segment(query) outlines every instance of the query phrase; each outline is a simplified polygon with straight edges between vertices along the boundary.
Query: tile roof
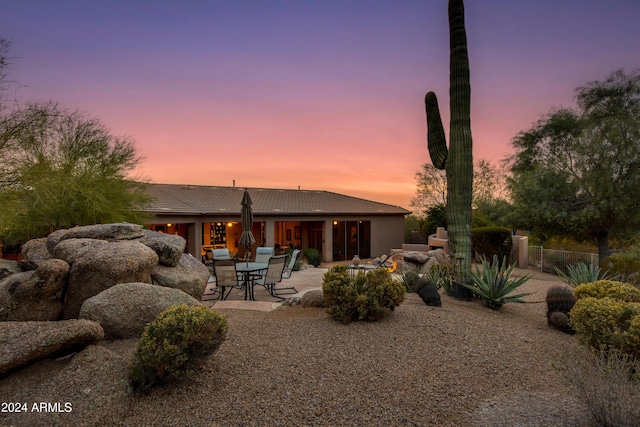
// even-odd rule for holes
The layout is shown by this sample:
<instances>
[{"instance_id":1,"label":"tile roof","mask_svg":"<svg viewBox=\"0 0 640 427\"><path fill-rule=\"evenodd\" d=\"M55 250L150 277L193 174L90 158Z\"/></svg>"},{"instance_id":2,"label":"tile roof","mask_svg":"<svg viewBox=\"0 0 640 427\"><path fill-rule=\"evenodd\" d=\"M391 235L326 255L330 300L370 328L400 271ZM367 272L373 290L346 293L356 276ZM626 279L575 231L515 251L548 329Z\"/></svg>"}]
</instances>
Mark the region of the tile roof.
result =
<instances>
[{"instance_id":1,"label":"tile roof","mask_svg":"<svg viewBox=\"0 0 640 427\"><path fill-rule=\"evenodd\" d=\"M255 215L316 215L339 214L394 215L406 215L411 213L406 209L396 206L353 197L331 192L318 190L302 190L259 188L248 188L253 203L252 208ZM245 187L226 187L168 184L149 184L148 193L156 199L144 210L157 214L211 215L240 214L241 202Z\"/></svg>"}]
</instances>

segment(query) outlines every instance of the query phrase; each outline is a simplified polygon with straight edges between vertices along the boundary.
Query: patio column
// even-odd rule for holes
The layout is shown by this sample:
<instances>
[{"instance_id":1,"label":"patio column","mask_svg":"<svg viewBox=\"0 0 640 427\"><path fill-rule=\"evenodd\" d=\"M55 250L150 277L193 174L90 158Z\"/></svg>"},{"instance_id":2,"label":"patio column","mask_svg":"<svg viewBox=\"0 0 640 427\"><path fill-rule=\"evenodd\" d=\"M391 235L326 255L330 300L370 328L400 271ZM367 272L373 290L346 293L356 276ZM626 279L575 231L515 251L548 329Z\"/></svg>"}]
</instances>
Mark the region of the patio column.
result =
<instances>
[{"instance_id":1,"label":"patio column","mask_svg":"<svg viewBox=\"0 0 640 427\"><path fill-rule=\"evenodd\" d=\"M273 219L269 219L263 222L265 222L265 246L270 247L274 247L275 243L275 222Z\"/></svg>"},{"instance_id":2,"label":"patio column","mask_svg":"<svg viewBox=\"0 0 640 427\"><path fill-rule=\"evenodd\" d=\"M325 220L323 230L323 251L322 258L324 262L333 262L333 220L329 219Z\"/></svg>"}]
</instances>

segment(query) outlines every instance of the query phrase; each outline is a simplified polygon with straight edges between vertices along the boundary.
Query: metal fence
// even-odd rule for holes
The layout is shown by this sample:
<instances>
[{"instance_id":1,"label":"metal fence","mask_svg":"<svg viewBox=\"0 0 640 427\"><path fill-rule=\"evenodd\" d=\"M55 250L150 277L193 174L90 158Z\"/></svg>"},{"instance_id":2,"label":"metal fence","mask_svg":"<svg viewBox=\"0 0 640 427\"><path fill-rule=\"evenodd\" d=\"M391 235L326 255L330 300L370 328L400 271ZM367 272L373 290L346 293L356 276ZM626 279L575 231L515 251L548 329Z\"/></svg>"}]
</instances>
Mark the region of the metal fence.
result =
<instances>
[{"instance_id":1,"label":"metal fence","mask_svg":"<svg viewBox=\"0 0 640 427\"><path fill-rule=\"evenodd\" d=\"M541 246L528 246L528 257L529 267L538 269L541 271L555 274L555 267L567 274L567 267L576 265L582 263L595 267L599 266L599 259L598 254L557 250L545 249Z\"/></svg>"}]
</instances>

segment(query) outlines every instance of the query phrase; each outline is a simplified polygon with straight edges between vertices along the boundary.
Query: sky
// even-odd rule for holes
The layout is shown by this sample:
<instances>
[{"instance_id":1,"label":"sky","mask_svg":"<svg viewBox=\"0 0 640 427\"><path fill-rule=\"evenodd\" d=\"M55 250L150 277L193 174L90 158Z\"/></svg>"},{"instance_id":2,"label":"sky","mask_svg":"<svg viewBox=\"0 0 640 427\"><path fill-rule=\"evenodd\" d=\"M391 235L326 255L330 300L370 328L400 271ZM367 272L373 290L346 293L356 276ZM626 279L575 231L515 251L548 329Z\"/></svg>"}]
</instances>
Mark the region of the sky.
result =
<instances>
[{"instance_id":1,"label":"sky","mask_svg":"<svg viewBox=\"0 0 640 427\"><path fill-rule=\"evenodd\" d=\"M449 126L449 40L446 0L171 0L167 1L117 0L0 0L0 36L10 40L12 94L19 103L54 100L67 109L82 111L104 123L114 135L132 139L143 159L134 174L155 183L325 190L408 208L416 189L415 174L429 161L423 96L431 90L437 93L446 134ZM628 71L640 67L640 3L636 0L466 0L465 9L471 76L471 117L474 157L496 163L512 153L511 140L555 107L574 107L574 89L590 81L601 80L620 67Z\"/></svg>"}]
</instances>

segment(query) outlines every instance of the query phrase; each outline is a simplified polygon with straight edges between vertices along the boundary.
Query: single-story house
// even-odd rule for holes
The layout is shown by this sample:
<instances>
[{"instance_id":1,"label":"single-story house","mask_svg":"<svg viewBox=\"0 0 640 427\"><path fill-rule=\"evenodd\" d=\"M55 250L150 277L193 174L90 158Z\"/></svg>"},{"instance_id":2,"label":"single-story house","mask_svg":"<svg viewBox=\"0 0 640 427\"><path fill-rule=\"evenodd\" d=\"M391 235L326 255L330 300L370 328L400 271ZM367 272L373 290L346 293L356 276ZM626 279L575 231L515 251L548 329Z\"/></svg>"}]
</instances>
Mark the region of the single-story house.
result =
<instances>
[{"instance_id":1,"label":"single-story house","mask_svg":"<svg viewBox=\"0 0 640 427\"><path fill-rule=\"evenodd\" d=\"M314 248L319 251L324 262L348 260L357 254L362 258L372 258L387 253L393 248L400 248L404 242L404 217L412 212L399 207L326 191L291 189L247 188L251 197L254 220L252 231L257 242L250 252L255 253L255 246L269 246L281 251L288 248ZM245 188L195 185L149 184L148 192L155 199L145 211L153 215L150 227L157 231L180 235L187 240L186 251L194 255L199 254L204 257L211 248L225 247L243 257L244 249L237 244L242 231L240 221L241 202Z\"/></svg>"}]
</instances>

